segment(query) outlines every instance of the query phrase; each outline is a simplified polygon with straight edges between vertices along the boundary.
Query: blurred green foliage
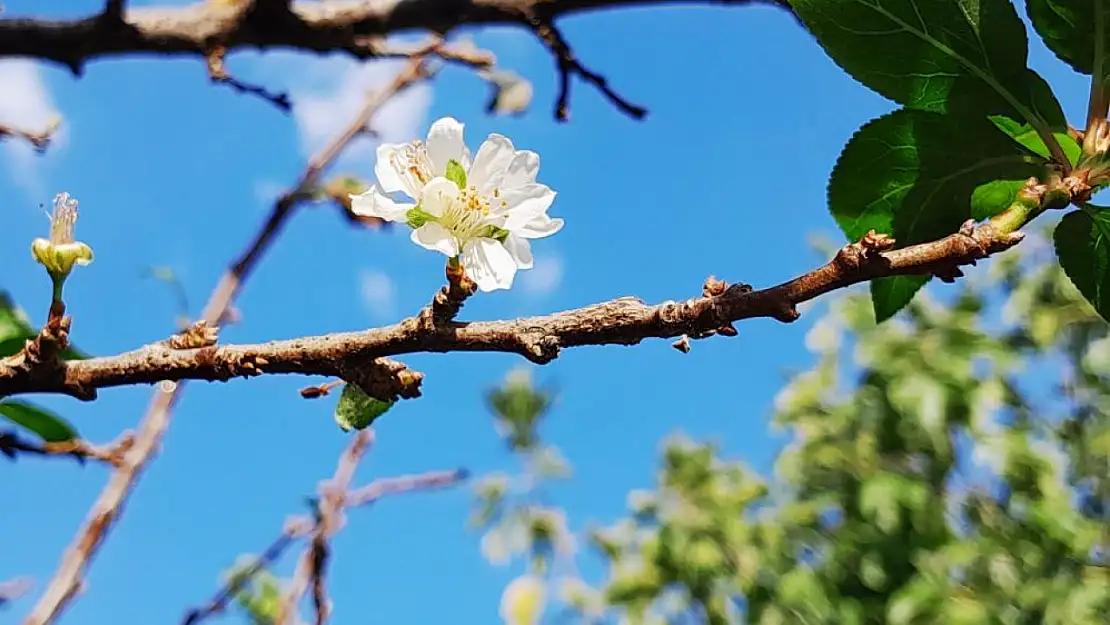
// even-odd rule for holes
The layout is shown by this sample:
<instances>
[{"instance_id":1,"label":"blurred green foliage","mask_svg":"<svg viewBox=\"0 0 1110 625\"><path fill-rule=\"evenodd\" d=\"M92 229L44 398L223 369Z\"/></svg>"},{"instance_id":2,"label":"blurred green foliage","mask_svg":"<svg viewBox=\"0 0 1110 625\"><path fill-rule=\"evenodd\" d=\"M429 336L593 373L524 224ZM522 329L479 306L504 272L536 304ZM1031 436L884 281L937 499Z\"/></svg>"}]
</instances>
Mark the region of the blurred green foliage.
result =
<instances>
[{"instance_id":1,"label":"blurred green foliage","mask_svg":"<svg viewBox=\"0 0 1110 625\"><path fill-rule=\"evenodd\" d=\"M773 477L760 476L740 463L721 459L715 447L677 436L665 442L655 490L630 492L628 517L590 533L590 543L609 571L593 585L571 573L547 577L560 593L562 608L546 610L552 621L572 610L575 622L638 624L703 623L815 624L1093 624L1110 622L1110 340L1106 325L1061 272L1042 238L1000 257L938 300L925 293L891 322L876 326L869 297L859 292L834 299L806 338L817 364L793 377L776 397L773 427L787 431L790 440L775 462ZM504 489L490 489L484 500L503 498ZM524 552L529 538L513 544Z\"/></svg>"}]
</instances>

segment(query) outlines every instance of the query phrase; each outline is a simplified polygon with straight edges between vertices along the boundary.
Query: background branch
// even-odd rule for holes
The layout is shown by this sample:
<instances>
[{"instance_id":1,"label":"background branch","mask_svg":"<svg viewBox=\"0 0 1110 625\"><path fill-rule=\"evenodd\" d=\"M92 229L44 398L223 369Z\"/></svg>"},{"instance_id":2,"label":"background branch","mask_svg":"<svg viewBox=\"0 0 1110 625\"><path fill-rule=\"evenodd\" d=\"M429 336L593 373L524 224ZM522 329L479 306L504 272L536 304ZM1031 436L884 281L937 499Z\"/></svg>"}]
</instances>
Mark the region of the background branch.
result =
<instances>
[{"instance_id":1,"label":"background branch","mask_svg":"<svg viewBox=\"0 0 1110 625\"><path fill-rule=\"evenodd\" d=\"M27 141L38 152L43 152L48 148L59 125L58 123L49 124L43 131L33 131L2 124L0 124L0 140L8 138L14 138Z\"/></svg>"},{"instance_id":2,"label":"background branch","mask_svg":"<svg viewBox=\"0 0 1110 625\"><path fill-rule=\"evenodd\" d=\"M117 520L129 495L145 467L153 458L170 421L172 411L184 385L163 380L159 385L139 426L134 446L129 450L92 507L84 524L62 557L56 572L39 601L25 621L23 625L45 625L53 621L65 608L79 589L83 572ZM357 117L340 136L311 160L296 187L277 201L268 219L242 256L232 264L211 295L201 318L210 328L219 326L231 307L239 290L266 250L283 228L297 206L308 198L309 190L315 186L321 173L361 131L385 102L415 83L428 77L422 58L414 58L386 87L372 94ZM13 20L0 20L0 33L5 33Z\"/></svg>"},{"instance_id":3,"label":"background branch","mask_svg":"<svg viewBox=\"0 0 1110 625\"><path fill-rule=\"evenodd\" d=\"M13 459L20 453L41 456L69 456L83 463L88 459L94 459L118 467L122 464L124 454L134 445L134 434L126 433L116 442L109 445L95 445L83 440L77 439L61 442L33 442L20 438L16 432L0 432L0 453Z\"/></svg>"},{"instance_id":4,"label":"background branch","mask_svg":"<svg viewBox=\"0 0 1110 625\"><path fill-rule=\"evenodd\" d=\"M25 18L0 18L0 57L30 57L66 65L79 76L86 62L99 58L133 55L194 55L209 58L218 47L221 66L224 52L244 48L283 48L317 52L342 51L362 59L397 55L383 45L384 36L414 29L444 34L461 25L516 24L531 28L556 56L561 84L558 110L566 117L570 73L576 73L595 86L625 113L639 119L645 111L623 99L607 86L604 78L582 66L553 25L559 16L600 9L661 4L682 5L766 5L787 8L786 0L481 0L442 2L431 0L363 0L289 3L256 0L235 5L207 1L189 6L129 9L121 14L122 3L112 2L104 13L80 19L56 20ZM243 84L217 71L214 78L246 92L256 93L281 106L284 100L257 87ZM444 54L445 60L469 62L474 60ZM543 21L533 22L537 14Z\"/></svg>"}]
</instances>

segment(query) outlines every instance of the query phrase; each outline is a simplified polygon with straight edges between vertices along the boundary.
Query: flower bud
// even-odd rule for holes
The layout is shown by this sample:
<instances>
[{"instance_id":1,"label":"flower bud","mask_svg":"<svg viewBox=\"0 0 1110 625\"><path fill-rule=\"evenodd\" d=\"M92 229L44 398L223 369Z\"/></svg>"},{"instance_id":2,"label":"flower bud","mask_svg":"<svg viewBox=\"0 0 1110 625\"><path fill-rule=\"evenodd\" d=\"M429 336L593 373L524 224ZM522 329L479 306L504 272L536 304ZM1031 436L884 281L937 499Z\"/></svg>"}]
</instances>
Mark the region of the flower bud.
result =
<instances>
[{"instance_id":1,"label":"flower bud","mask_svg":"<svg viewBox=\"0 0 1110 625\"><path fill-rule=\"evenodd\" d=\"M74 265L86 265L93 261L93 253L90 247L82 242L74 240L74 230L78 215L77 200L62 192L54 198L54 209L51 215L51 227L49 239L37 238L33 241L31 248L32 254L36 261L45 266L48 272L56 279L63 279L71 272Z\"/></svg>"}]
</instances>

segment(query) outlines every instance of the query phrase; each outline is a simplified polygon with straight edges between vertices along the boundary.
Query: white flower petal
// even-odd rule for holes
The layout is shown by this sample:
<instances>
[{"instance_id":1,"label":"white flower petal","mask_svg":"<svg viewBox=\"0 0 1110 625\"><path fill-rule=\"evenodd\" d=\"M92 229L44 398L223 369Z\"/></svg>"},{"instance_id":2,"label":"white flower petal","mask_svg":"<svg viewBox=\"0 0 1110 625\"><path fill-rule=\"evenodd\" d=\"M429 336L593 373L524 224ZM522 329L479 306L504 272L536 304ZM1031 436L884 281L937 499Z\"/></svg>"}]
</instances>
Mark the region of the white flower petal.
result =
<instances>
[{"instance_id":1,"label":"white flower petal","mask_svg":"<svg viewBox=\"0 0 1110 625\"><path fill-rule=\"evenodd\" d=\"M536 182L540 162L538 154L528 150L522 150L515 153L506 170L504 178L499 184L506 187L516 187Z\"/></svg>"},{"instance_id":2,"label":"white flower petal","mask_svg":"<svg viewBox=\"0 0 1110 625\"><path fill-rule=\"evenodd\" d=\"M459 252L457 239L439 223L429 222L419 228L413 230L411 234L411 240L418 245L433 251L438 251L449 257L457 256Z\"/></svg>"},{"instance_id":3,"label":"white flower petal","mask_svg":"<svg viewBox=\"0 0 1110 625\"><path fill-rule=\"evenodd\" d=\"M419 182L403 165L409 157L408 153L412 150L412 146L408 144L383 144L378 147L376 152L375 175L378 184L385 193L403 192L414 198L419 198L420 187Z\"/></svg>"},{"instance_id":4,"label":"white flower petal","mask_svg":"<svg viewBox=\"0 0 1110 625\"><path fill-rule=\"evenodd\" d=\"M511 287L517 268L517 264L513 257L503 245L494 239L484 237L471 240L465 243L460 260L467 274L477 285L481 291L487 292L499 289L507 289Z\"/></svg>"},{"instance_id":5,"label":"white flower petal","mask_svg":"<svg viewBox=\"0 0 1110 625\"><path fill-rule=\"evenodd\" d=\"M507 137L494 133L489 136L479 149L468 172L468 185L485 191L488 187L501 185L507 170L515 154L515 149L512 142Z\"/></svg>"},{"instance_id":6,"label":"white flower petal","mask_svg":"<svg viewBox=\"0 0 1110 625\"><path fill-rule=\"evenodd\" d=\"M423 189L421 206L424 211L436 217L441 217L450 206L458 199L460 190L455 183L445 178L437 177L430 181Z\"/></svg>"},{"instance_id":7,"label":"white flower petal","mask_svg":"<svg viewBox=\"0 0 1110 625\"><path fill-rule=\"evenodd\" d=\"M515 231L538 215L545 213L554 201L556 193L544 184L530 184L522 186L503 190L501 196L505 204L498 212L505 214L507 218L504 228Z\"/></svg>"},{"instance_id":8,"label":"white flower petal","mask_svg":"<svg viewBox=\"0 0 1110 625\"><path fill-rule=\"evenodd\" d=\"M533 266L533 257L528 240L515 234L510 233L506 239L504 245L506 249L512 257L518 269L531 269Z\"/></svg>"},{"instance_id":9,"label":"white flower petal","mask_svg":"<svg viewBox=\"0 0 1110 625\"><path fill-rule=\"evenodd\" d=\"M561 230L564 224L564 220L560 218L551 218L544 212L535 216L529 221L513 231L517 236L526 239L532 239L543 238L554 234Z\"/></svg>"},{"instance_id":10,"label":"white flower petal","mask_svg":"<svg viewBox=\"0 0 1110 625\"><path fill-rule=\"evenodd\" d=\"M464 141L464 125L451 117L444 117L433 124L429 130L427 137L426 146L427 153L432 165L432 174L438 176L445 175L448 160L454 160L460 163L465 172L469 167L470 155Z\"/></svg>"},{"instance_id":11,"label":"white flower petal","mask_svg":"<svg viewBox=\"0 0 1110 625\"><path fill-rule=\"evenodd\" d=\"M407 213L415 205L395 202L390 198L382 193L376 185L372 185L366 192L358 195L350 195L352 212L358 216L374 217L394 222L407 222Z\"/></svg>"}]
</instances>

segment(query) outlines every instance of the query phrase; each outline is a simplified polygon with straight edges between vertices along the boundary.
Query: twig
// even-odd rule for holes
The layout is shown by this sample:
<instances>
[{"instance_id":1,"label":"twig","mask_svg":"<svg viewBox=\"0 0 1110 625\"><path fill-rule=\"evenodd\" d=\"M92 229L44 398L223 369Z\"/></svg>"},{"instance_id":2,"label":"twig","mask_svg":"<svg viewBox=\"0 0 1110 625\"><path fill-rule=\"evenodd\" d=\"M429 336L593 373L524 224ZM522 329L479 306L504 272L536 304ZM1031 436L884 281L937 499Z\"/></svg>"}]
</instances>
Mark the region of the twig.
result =
<instances>
[{"instance_id":1,"label":"twig","mask_svg":"<svg viewBox=\"0 0 1110 625\"><path fill-rule=\"evenodd\" d=\"M357 489L349 491L346 496L345 503L348 507L364 507L376 502L379 498L388 495L418 490L426 490L450 487L469 477L469 472L464 469L443 471L435 471L418 474L377 479L366 485Z\"/></svg>"},{"instance_id":2,"label":"twig","mask_svg":"<svg viewBox=\"0 0 1110 625\"><path fill-rule=\"evenodd\" d=\"M327 561L330 555L329 539L342 527L346 508L366 507L386 495L451 487L470 475L466 470L434 471L418 474L377 479L362 487L350 491L348 487L358 463L373 440L372 430L367 429L359 433L342 456L332 479L321 485L317 507L317 520L310 543L299 560L292 579L284 594L275 625L287 625L295 614L297 605L311 585L315 610L315 625L324 625L329 611L325 581Z\"/></svg>"},{"instance_id":3,"label":"twig","mask_svg":"<svg viewBox=\"0 0 1110 625\"><path fill-rule=\"evenodd\" d=\"M13 459L20 453L44 456L69 456L83 463L89 459L94 459L116 467L121 466L124 455L134 443L134 435L126 432L117 442L108 445L98 446L79 439L61 442L35 443L22 439L14 432L0 432L0 453Z\"/></svg>"},{"instance_id":4,"label":"twig","mask_svg":"<svg viewBox=\"0 0 1110 625\"><path fill-rule=\"evenodd\" d=\"M10 137L24 140L28 142L37 152L42 153L48 148L59 125L56 123L48 126L43 131L32 131L7 125L0 124L0 140Z\"/></svg>"},{"instance_id":5,"label":"twig","mask_svg":"<svg viewBox=\"0 0 1110 625\"><path fill-rule=\"evenodd\" d=\"M222 46L214 46L206 57L208 74L211 81L227 85L235 92L243 94L256 96L272 104L283 112L288 113L292 110L292 103L287 93L271 93L261 86L244 82L229 74L226 69L224 61L227 50Z\"/></svg>"},{"instance_id":6,"label":"twig","mask_svg":"<svg viewBox=\"0 0 1110 625\"><path fill-rule=\"evenodd\" d=\"M631 103L609 86L605 77L587 68L579 61L565 38L555 25L549 9L545 8L545 14L531 13L529 19L532 30L551 52L555 58L559 79L559 88L555 110L556 119L560 121L568 121L570 116L570 107L571 75L576 74L599 90L609 101L621 111L634 119L640 120L647 116L647 109Z\"/></svg>"},{"instance_id":7,"label":"twig","mask_svg":"<svg viewBox=\"0 0 1110 625\"><path fill-rule=\"evenodd\" d=\"M268 547L237 575L230 576L228 580L203 607L188 610L183 618L181 625L196 625L207 618L224 611L229 601L258 573L276 562L294 541L309 534L314 526L312 522L303 518L295 518L287 522L282 532Z\"/></svg>"},{"instance_id":8,"label":"twig","mask_svg":"<svg viewBox=\"0 0 1110 625\"><path fill-rule=\"evenodd\" d=\"M445 61L481 70L492 68L497 59L491 52L477 48L471 44L456 43L449 45L439 37L427 43L401 44L391 42L380 36L364 37L360 42L371 52L373 57L385 59L435 56Z\"/></svg>"},{"instance_id":9,"label":"twig","mask_svg":"<svg viewBox=\"0 0 1110 625\"><path fill-rule=\"evenodd\" d=\"M403 52L381 42L382 38L403 31L423 30L444 34L460 26L500 24L528 25L530 16L541 15L552 36L542 37L559 61L561 111L566 112L570 73L576 73L601 90L609 100L633 117L642 117L643 110L620 97L606 85L604 78L579 64L553 26L555 18L587 11L654 4L654 0L469 0L461 2L410 2L406 0L354 0L340 3L278 0L255 3L233 6L215 2L199 2L188 6L131 9L119 19L102 19L102 15L66 20L14 18L0 20L0 57L29 57L63 64L79 76L88 61L104 57L130 55L208 55L214 42L229 51L244 48L271 49L296 49L313 52L342 51L359 58L404 56ZM672 4L688 5L775 6L790 11L788 0L672 0ZM472 59L439 52L435 53L448 61L476 65Z\"/></svg>"},{"instance_id":10,"label":"twig","mask_svg":"<svg viewBox=\"0 0 1110 625\"><path fill-rule=\"evenodd\" d=\"M139 427L134 447L128 452L92 507L84 524L62 558L58 568L39 601L23 625L45 625L53 621L65 608L79 589L83 572L115 522L144 468L154 457L170 421L173 408L185 384L163 381L153 396ZM279 199L265 224L242 256L232 264L213 292L201 316L209 326L218 327L228 312L239 290L265 252L292 215L294 208L307 198L307 190L315 186L322 171L327 168L386 101L427 76L422 59L413 59L388 86L372 95L358 116L340 136L310 161L294 192ZM0 19L0 57L4 54L4 38L11 24ZM172 350L176 353L196 353Z\"/></svg>"},{"instance_id":11,"label":"twig","mask_svg":"<svg viewBox=\"0 0 1110 625\"><path fill-rule=\"evenodd\" d=\"M325 586L326 567L329 554L328 538L338 529L341 518L343 503L342 498L350 483L358 464L373 440L372 430L366 429L356 434L340 459L333 477L322 491L317 507L317 519L310 544L306 548L294 572L294 576L282 598L281 604L274 621L275 625L288 625L296 612L296 608L311 582L316 612L316 624L322 625L326 619L328 610Z\"/></svg>"},{"instance_id":12,"label":"twig","mask_svg":"<svg viewBox=\"0 0 1110 625\"><path fill-rule=\"evenodd\" d=\"M156 344L116 356L65 362L63 368L32 375L0 362L0 395L33 392L57 392L80 397L97 388L149 382L160 379L225 380L232 376L261 373L345 376L364 369L376 359L409 353L467 351L516 353L539 365L552 361L564 347L613 344L634 345L647 338L700 337L719 332L736 320L767 316L787 323L798 318L797 305L834 290L883 276L937 274L947 279L959 276L958 268L1014 246L1022 237L1021 233L1003 234L988 223L976 227L971 221L957 233L933 242L892 250L893 240L873 233L842 248L829 263L785 283L762 290L752 290L749 285L735 284L714 295L648 306L636 298L626 297L545 316L484 322L450 322L431 328L421 315L381 328L257 344L216 346L199 350L172 350ZM379 380L386 390L405 386L400 367L396 377ZM242 363L267 363L245 372Z\"/></svg>"},{"instance_id":13,"label":"twig","mask_svg":"<svg viewBox=\"0 0 1110 625\"><path fill-rule=\"evenodd\" d=\"M313 399L327 396L332 390L346 383L342 380L336 380L322 384L305 387L299 391L300 395L306 399Z\"/></svg>"},{"instance_id":14,"label":"twig","mask_svg":"<svg viewBox=\"0 0 1110 625\"><path fill-rule=\"evenodd\" d=\"M21 56L61 63L77 70L87 61L104 57L145 54L205 56L212 41L217 41L231 50L242 48L286 48L316 52L343 51L362 59L372 56L374 51L366 47L366 33L385 36L404 31L423 30L445 33L458 26L520 23L523 15L540 5L548 5L552 17L597 10L648 5L650 0L476 0L460 2L414 4L403 0L361 0L342 3L293 2L262 2L252 11L242 11L217 3L197 3L184 6L129 9L124 17L129 29L124 30L98 16L62 20L52 19L6 18L0 21L0 57ZM789 9L786 0L732 0L733 6L768 5ZM675 0L679 4L698 6L717 3L710 0Z\"/></svg>"}]
</instances>

